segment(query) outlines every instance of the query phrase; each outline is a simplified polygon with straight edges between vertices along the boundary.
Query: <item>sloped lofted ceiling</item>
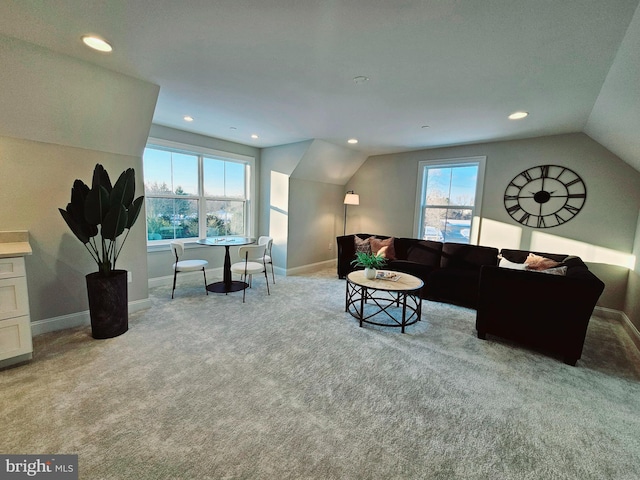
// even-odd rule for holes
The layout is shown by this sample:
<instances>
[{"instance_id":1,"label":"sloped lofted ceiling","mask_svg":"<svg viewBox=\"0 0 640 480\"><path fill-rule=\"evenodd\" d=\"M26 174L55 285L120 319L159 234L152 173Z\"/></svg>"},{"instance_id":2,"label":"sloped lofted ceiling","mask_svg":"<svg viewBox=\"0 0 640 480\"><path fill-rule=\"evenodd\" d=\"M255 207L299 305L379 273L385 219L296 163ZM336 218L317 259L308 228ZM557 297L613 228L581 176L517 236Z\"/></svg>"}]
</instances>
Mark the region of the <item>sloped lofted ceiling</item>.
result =
<instances>
[{"instance_id":1,"label":"sloped lofted ceiling","mask_svg":"<svg viewBox=\"0 0 640 480\"><path fill-rule=\"evenodd\" d=\"M507 0L484 2L472 0L351 0L347 1L277 0L191 0L180 2L172 0L55 0L0 0L0 34L13 37L161 86L153 121L158 124L261 147L316 139L369 155L451 145L584 131L640 170L640 153L636 139L640 124L637 113L621 111L638 105L639 89L637 80L639 20L630 23L640 0L608 0L604 2ZM78 39L85 33L97 33L113 43L114 52L106 56L86 49ZM506 116L517 109L531 112L525 120L509 121ZM357 145L345 144L351 136L360 140ZM196 120L187 124L181 118L189 114ZM359 83L353 80L360 75L369 79Z\"/></svg>"}]
</instances>

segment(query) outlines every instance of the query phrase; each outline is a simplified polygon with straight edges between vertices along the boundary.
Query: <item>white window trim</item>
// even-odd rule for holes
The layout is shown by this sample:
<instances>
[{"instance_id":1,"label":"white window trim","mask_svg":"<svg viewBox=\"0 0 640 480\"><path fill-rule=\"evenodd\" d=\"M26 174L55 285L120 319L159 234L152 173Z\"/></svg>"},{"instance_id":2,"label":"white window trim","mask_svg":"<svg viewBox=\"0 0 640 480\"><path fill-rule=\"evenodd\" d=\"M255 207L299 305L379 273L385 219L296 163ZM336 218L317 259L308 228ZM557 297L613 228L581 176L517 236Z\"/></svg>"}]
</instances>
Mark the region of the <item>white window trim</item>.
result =
<instances>
[{"instance_id":1,"label":"white window trim","mask_svg":"<svg viewBox=\"0 0 640 480\"><path fill-rule=\"evenodd\" d=\"M249 217L246 227L247 230L245 236L250 237L254 237L257 230L257 208L255 199L257 199L256 182L257 173L255 157L202 147L197 145L187 144L166 140L154 137L149 137L144 148L155 146L179 150L186 153L217 157L223 160L236 161L249 165L249 169L247 195L247 213ZM147 239L147 251L162 250L166 250L172 240L160 241L149 244ZM199 190L202 191L203 187L203 172L199 170L198 174ZM145 201L145 238L146 236L146 203ZM187 240L187 243L195 243L195 240ZM200 205L199 209L206 208L206 206ZM144 181L144 170L143 172L143 183Z\"/></svg>"},{"instance_id":2,"label":"white window trim","mask_svg":"<svg viewBox=\"0 0 640 480\"><path fill-rule=\"evenodd\" d=\"M418 169L417 192L414 219L414 238L422 238L422 216L424 185L426 179L424 175L425 167L432 167L471 164L478 164L478 171L475 196L474 215L472 221L469 242L471 244L477 245L480 237L481 219L481 213L486 160L486 156L476 156L472 157L465 157L445 159L437 159L418 162Z\"/></svg>"}]
</instances>

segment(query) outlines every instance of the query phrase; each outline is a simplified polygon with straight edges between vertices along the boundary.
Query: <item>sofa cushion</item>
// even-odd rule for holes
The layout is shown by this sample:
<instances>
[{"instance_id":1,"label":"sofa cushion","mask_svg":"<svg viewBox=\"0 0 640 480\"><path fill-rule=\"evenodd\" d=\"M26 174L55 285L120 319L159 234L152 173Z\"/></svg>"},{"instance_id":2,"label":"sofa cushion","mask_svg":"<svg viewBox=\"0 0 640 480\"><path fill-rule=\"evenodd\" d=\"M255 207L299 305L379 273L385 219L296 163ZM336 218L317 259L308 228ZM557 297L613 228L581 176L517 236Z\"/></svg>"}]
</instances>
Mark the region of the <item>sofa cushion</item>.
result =
<instances>
[{"instance_id":1,"label":"sofa cushion","mask_svg":"<svg viewBox=\"0 0 640 480\"><path fill-rule=\"evenodd\" d=\"M372 237L368 240L370 240L371 249L371 253L385 257L388 260L393 260L396 258L394 246L394 238L392 237L385 239L379 239L376 237Z\"/></svg>"},{"instance_id":2,"label":"sofa cushion","mask_svg":"<svg viewBox=\"0 0 640 480\"><path fill-rule=\"evenodd\" d=\"M385 268L387 270L397 271L416 276L426 283L431 272L437 269L438 267L426 265L410 261L397 259L388 262Z\"/></svg>"},{"instance_id":3,"label":"sofa cushion","mask_svg":"<svg viewBox=\"0 0 640 480\"><path fill-rule=\"evenodd\" d=\"M429 299L456 304L471 308L476 308L480 274L480 270L471 270L467 268L448 268L434 270L430 275L427 283L425 287Z\"/></svg>"},{"instance_id":4,"label":"sofa cushion","mask_svg":"<svg viewBox=\"0 0 640 480\"><path fill-rule=\"evenodd\" d=\"M439 267L442 251L443 244L441 242L424 240L417 240L408 247L406 256L406 260L433 267Z\"/></svg>"},{"instance_id":5,"label":"sofa cushion","mask_svg":"<svg viewBox=\"0 0 640 480\"><path fill-rule=\"evenodd\" d=\"M445 268L451 268L473 270L479 270L482 265L497 265L498 261L498 249L491 247L480 246L448 242L443 245L440 267Z\"/></svg>"}]
</instances>

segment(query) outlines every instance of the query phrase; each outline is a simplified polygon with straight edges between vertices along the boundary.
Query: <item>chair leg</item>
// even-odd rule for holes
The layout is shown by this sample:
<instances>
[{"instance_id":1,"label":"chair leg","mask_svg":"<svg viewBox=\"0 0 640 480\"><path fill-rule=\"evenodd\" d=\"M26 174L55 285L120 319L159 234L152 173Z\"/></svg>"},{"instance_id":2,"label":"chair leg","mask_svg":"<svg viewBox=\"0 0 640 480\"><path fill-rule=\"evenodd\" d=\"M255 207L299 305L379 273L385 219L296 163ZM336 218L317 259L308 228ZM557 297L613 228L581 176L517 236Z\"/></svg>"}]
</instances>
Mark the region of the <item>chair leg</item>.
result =
<instances>
[{"instance_id":1,"label":"chair leg","mask_svg":"<svg viewBox=\"0 0 640 480\"><path fill-rule=\"evenodd\" d=\"M276 283L275 281L274 268L273 263L270 263L271 268L272 272L272 277L274 285Z\"/></svg>"},{"instance_id":2,"label":"chair leg","mask_svg":"<svg viewBox=\"0 0 640 480\"><path fill-rule=\"evenodd\" d=\"M173 283L172 294L171 298L173 299L174 297L174 293L176 285L177 270L175 268L174 270L174 274Z\"/></svg>"},{"instance_id":3,"label":"chair leg","mask_svg":"<svg viewBox=\"0 0 640 480\"><path fill-rule=\"evenodd\" d=\"M266 269L266 267L264 271L266 283L268 294L269 296L270 294L269 284L268 281L268 277Z\"/></svg>"},{"instance_id":4,"label":"chair leg","mask_svg":"<svg viewBox=\"0 0 640 480\"><path fill-rule=\"evenodd\" d=\"M202 268L204 279L204 283L205 287L206 295L208 295L207 285L206 276L205 268L204 267Z\"/></svg>"}]
</instances>

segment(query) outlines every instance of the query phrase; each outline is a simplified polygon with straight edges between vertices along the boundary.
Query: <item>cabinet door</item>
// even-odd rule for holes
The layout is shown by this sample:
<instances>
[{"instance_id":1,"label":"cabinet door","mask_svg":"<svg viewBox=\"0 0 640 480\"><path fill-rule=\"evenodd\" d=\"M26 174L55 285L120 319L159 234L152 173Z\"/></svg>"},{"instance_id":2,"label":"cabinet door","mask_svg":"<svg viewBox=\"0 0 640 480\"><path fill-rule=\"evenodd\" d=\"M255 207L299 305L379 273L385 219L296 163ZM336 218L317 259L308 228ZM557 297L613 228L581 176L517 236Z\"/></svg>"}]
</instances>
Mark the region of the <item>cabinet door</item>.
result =
<instances>
[{"instance_id":1,"label":"cabinet door","mask_svg":"<svg viewBox=\"0 0 640 480\"><path fill-rule=\"evenodd\" d=\"M0 320L20 316L29 315L27 286L25 277L19 277L15 278L0 279Z\"/></svg>"},{"instance_id":2,"label":"cabinet door","mask_svg":"<svg viewBox=\"0 0 640 480\"><path fill-rule=\"evenodd\" d=\"M22 277L26 276L24 257L10 257L8 258L0 258L0 279L13 278L18 277Z\"/></svg>"},{"instance_id":3,"label":"cabinet door","mask_svg":"<svg viewBox=\"0 0 640 480\"><path fill-rule=\"evenodd\" d=\"M5 320L0 320L0 361L5 359L32 352L32 342L29 316L22 316L24 317L13 318Z\"/></svg>"}]
</instances>

